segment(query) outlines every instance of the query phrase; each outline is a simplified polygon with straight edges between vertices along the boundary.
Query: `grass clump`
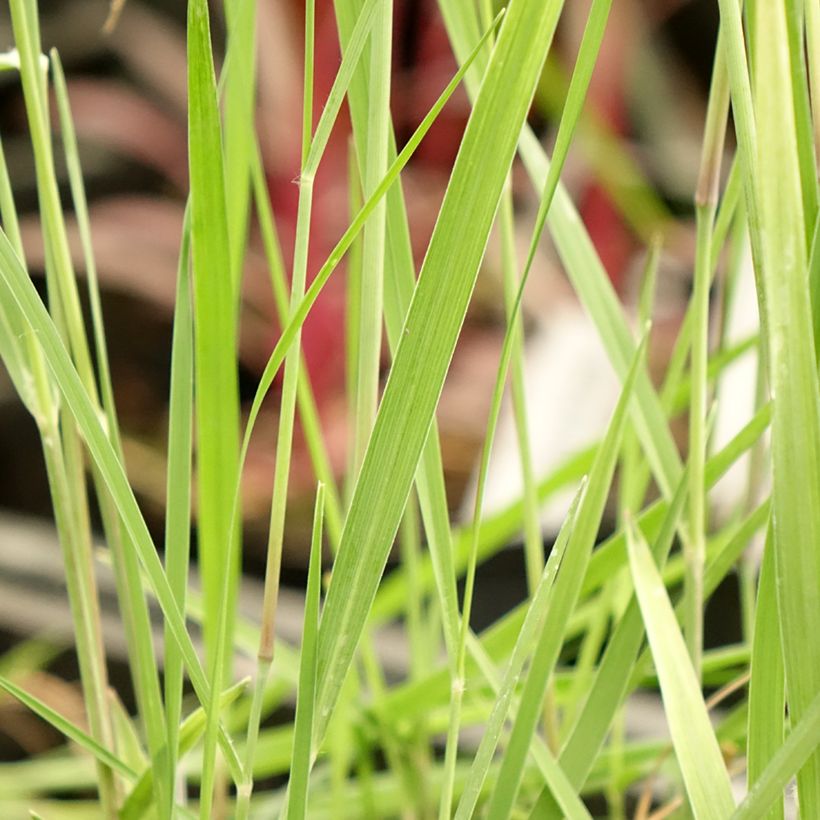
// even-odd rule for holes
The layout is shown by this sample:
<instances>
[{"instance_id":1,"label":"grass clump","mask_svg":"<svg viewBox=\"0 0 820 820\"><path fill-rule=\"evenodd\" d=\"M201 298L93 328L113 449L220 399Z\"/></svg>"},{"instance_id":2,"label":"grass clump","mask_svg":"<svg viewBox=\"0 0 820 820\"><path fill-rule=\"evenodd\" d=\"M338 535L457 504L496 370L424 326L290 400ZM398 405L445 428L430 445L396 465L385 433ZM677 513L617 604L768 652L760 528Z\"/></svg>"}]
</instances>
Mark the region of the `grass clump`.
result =
<instances>
[{"instance_id":1,"label":"grass clump","mask_svg":"<svg viewBox=\"0 0 820 820\"><path fill-rule=\"evenodd\" d=\"M604 796L610 816L624 816L629 794L644 818L653 799L669 817L782 817L788 783L796 777L800 816L820 817L820 398L817 369L818 248L816 10L812 3L722 1L697 190L694 288L664 383L656 390L646 364L661 241L649 248L636 335L560 177L579 125L607 23L619 8L607 0L593 0L563 104L552 158L526 123L566 4L561 0L510 0L507 6L438 0L459 69L400 151L391 118L392 0L334 0L342 60L314 124L315 15L313 0L305 3L305 59L298 211L292 267L285 269L254 128L256 0L225 4L227 41L218 75L206 0L189 0L187 15L189 195L180 247L174 316L164 556L160 558L126 472L108 361L89 217L65 80L57 53L43 54L36 3L10 0L16 49L3 66L20 76L34 157L46 264L47 299L41 298L28 271L8 168L0 152L0 357L40 433L70 602L87 725L78 726L3 673L0 686L83 751L78 759L66 749L26 764L40 767L39 783L0 779L0 813L114 818L171 817L591 817L593 796ZM536 476L529 447L521 303L545 228L622 384L619 400L602 440L548 476ZM436 410L494 225L502 237L506 323L470 522L461 530L450 523ZM350 270L347 351L351 454L342 492L331 469L301 348L301 329L326 283L347 256ZM279 372L282 372L263 608L252 621L241 617L237 603L243 541L241 481L254 424ZM464 84L471 110L422 265L415 267L400 175L453 93ZM318 482L300 651L275 637L296 419L300 419ZM263 239L282 327L244 423L240 412L237 351L242 277L249 228L255 221ZM314 182L343 105L352 123L349 226L309 282ZM105 557L113 566L137 708L128 716L109 696L86 473L104 524ZM529 599L477 635L470 620L477 567L523 529ZM761 320L760 335L739 344L712 338L710 289L731 290L717 274L722 254L735 259L750 241ZM484 512L484 493L494 436L509 380L522 467L524 498L499 513ZM725 368L741 355L756 357L762 391L756 415L722 451L710 442L712 418L732 397L715 388ZM717 586L741 560L749 599L742 643L717 650L703 649L704 609ZM743 454L762 452L770 428L771 457L750 460L749 486L771 486L771 497L745 499L728 521L710 521L709 490ZM659 690L672 740L637 741L624 732L624 712L638 686ZM525 259L518 260L510 173L519 157L540 202ZM388 680L376 650L379 628L394 619L407 631L409 658L407 679ZM564 487L575 487L576 499L545 563L538 505ZM85 327L66 225L71 210L79 225L92 322ZM53 91L70 184L71 203L62 203L47 102ZM59 799L62 771L72 765L74 787L95 792L94 800ZM670 420L688 409L689 447L684 457L671 434ZM153 643L147 599L155 599L165 620L162 653ZM196 527L201 596L189 589L190 533ZM731 109L738 146L728 176L720 175ZM618 530L596 546L608 499L615 499ZM742 556L759 533L767 535L760 572ZM254 658L254 680L236 681L238 653ZM267 720L284 701L296 704L293 722ZM714 687L736 699L720 711L704 692ZM391 362L385 386L378 390L383 335ZM397 538L402 561L389 579L382 577ZM323 586L324 533L333 559ZM193 621L202 627L204 650L194 643ZM730 780L747 785L739 806ZM475 727L482 738L473 746L463 729Z\"/></svg>"}]
</instances>

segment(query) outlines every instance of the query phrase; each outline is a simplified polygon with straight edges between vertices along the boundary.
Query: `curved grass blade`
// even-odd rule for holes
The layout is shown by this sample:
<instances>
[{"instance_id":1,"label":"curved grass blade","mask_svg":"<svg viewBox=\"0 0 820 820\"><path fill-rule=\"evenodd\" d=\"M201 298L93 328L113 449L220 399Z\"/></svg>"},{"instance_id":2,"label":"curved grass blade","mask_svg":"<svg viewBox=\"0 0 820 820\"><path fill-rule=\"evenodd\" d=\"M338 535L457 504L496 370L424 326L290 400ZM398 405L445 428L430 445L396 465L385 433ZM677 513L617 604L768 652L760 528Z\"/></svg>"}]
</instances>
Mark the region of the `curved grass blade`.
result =
<instances>
[{"instance_id":1,"label":"curved grass blade","mask_svg":"<svg viewBox=\"0 0 820 820\"><path fill-rule=\"evenodd\" d=\"M5 677L0 675L0 687L30 710L54 727L61 734L70 740L76 743L90 753L101 762L130 781L135 781L139 775L131 767L58 712Z\"/></svg>"}]
</instances>

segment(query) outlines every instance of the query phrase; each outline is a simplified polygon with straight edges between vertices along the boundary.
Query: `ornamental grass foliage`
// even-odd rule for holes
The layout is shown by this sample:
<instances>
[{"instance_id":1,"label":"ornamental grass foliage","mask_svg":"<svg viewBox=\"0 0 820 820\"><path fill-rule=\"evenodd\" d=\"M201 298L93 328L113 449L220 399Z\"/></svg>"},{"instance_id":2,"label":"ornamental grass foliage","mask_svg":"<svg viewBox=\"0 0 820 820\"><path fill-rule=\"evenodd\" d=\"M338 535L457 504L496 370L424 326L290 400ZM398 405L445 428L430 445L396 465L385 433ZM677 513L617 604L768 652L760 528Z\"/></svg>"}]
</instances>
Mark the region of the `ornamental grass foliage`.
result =
<instances>
[{"instance_id":1,"label":"ornamental grass foliage","mask_svg":"<svg viewBox=\"0 0 820 820\"><path fill-rule=\"evenodd\" d=\"M179 248L171 361L164 541L152 537L126 469L108 354L89 214L67 86L57 51L44 52L36 0L8 0L15 45L1 66L20 85L36 175L38 212L45 252L45 291L32 283L15 203L15 172L0 155L0 356L39 433L70 604L84 719L61 714L22 683L15 663L4 663L0 688L58 731L65 744L21 763L0 763L0 815L11 818L590 817L820 817L820 418L817 361L820 308L817 151L820 116L820 4L815 0L722 0L697 185L691 193L696 221L692 290L665 377L650 379L647 360L663 236L648 247L637 320L619 300L563 180L606 29L621 11L611 0L593 0L559 103L549 152L527 122L566 5L563 0L437 0L457 69L412 133L398 139L390 109L394 53L393 0L333 0L341 57L327 98L315 99L316 0L305 0L300 164L294 252L282 255L255 123L257 0L187 0L187 60L189 193ZM523 297L528 281L539 277L539 249L550 243L620 382L620 395L600 440L545 476L533 471L525 407ZM451 518L436 411L491 234L502 242L506 322L470 515L458 525ZM346 337L348 460L344 477L332 470L303 356L301 332L324 286L345 267L349 281ZM263 599L252 618L239 611L243 545L241 480L259 411L275 401L278 416ZM454 93L469 101L469 114L422 260L411 249L402 173ZM317 484L300 641L294 646L276 633L296 425L306 437ZM249 231L261 233L282 322L250 405L240 407L238 347L242 277ZM313 277L314 185L337 122L350 116L348 224ZM508 545L522 531L528 598L481 632L470 623L478 566ZM496 429L509 388L523 468L523 497L500 511L485 511L485 488ZM130 713L111 694L96 575L103 565L112 567L135 704ZM759 386L754 414L727 445L715 446L713 420L734 397L720 387L724 372L741 357L754 361ZM704 648L704 611L715 589L733 572L740 578L744 616L740 643ZM714 330L717 303L727 312L748 244L760 317L759 332L739 343ZM626 718L639 692L658 694L669 735L635 737ZM727 516L710 512L711 488L739 461L748 491ZM539 507L566 488L575 496L551 548L545 552ZM384 669L379 634L389 623L404 637L406 674ZM536 193L538 214L522 223L510 193L513 169ZM69 243L68 218L78 226L83 260L77 266ZM688 444L681 448L669 422L685 414ZM154 639L149 603L161 610L164 641ZM224 21L224 42L213 43L212 15ZM600 542L601 523L613 520L615 530ZM98 511L102 532L92 534L91 509ZM239 658L254 674L239 680Z\"/></svg>"}]
</instances>

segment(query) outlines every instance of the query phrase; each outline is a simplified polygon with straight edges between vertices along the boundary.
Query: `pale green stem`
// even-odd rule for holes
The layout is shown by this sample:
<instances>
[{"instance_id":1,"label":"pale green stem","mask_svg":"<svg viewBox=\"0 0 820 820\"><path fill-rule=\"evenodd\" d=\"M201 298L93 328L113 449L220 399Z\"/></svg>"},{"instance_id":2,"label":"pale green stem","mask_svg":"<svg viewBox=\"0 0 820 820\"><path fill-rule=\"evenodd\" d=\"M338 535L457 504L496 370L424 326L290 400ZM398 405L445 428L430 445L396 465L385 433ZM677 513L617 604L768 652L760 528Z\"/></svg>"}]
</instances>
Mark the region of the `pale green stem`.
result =
<instances>
[{"instance_id":1,"label":"pale green stem","mask_svg":"<svg viewBox=\"0 0 820 820\"><path fill-rule=\"evenodd\" d=\"M360 304L358 342L358 355L353 450L357 474L368 444L378 405L379 375L382 341L382 325L386 231L386 200L382 199L374 210L364 228L361 277L359 286ZM369 77L368 121L363 191L365 199L371 196L387 172L390 125L390 96L392 37L392 0L385 0L379 6L371 37Z\"/></svg>"}]
</instances>

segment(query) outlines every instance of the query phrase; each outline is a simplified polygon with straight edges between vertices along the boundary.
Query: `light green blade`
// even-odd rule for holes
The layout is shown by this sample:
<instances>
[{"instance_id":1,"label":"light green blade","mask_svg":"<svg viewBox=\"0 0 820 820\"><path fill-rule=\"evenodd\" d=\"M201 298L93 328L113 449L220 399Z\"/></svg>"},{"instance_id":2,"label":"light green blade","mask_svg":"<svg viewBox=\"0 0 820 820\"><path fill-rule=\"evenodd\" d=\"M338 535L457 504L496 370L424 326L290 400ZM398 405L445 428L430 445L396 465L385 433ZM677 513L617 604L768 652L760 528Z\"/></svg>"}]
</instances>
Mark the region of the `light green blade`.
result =
<instances>
[{"instance_id":1,"label":"light green blade","mask_svg":"<svg viewBox=\"0 0 820 820\"><path fill-rule=\"evenodd\" d=\"M552 4L533 0L513 0L506 14L482 88L469 121L419 279L351 503L331 581L319 633L320 688L318 702L317 737L323 734L365 623L395 535L430 426L482 258L500 195L546 52L544 37L551 21Z\"/></svg>"},{"instance_id":2,"label":"light green blade","mask_svg":"<svg viewBox=\"0 0 820 820\"><path fill-rule=\"evenodd\" d=\"M638 375L645 372L644 358L648 336L648 326L630 367L618 402L590 473L588 488L579 508L576 525L571 534L560 576L557 580L544 627L530 667L513 729L489 805L488 816L493 819L510 817L522 778L529 748L541 713L547 686L555 666L571 616L577 604L589 560L601 522L621 446L630 404ZM560 805L561 795L553 794Z\"/></svg>"},{"instance_id":3,"label":"light green blade","mask_svg":"<svg viewBox=\"0 0 820 820\"><path fill-rule=\"evenodd\" d=\"M316 495L302 637L297 703L294 724L293 751L288 792L288 820L300 820L307 816L308 782L313 761L312 744L317 676L316 642L319 619L321 577L322 530L324 506L324 486L319 484Z\"/></svg>"},{"instance_id":4,"label":"light green blade","mask_svg":"<svg viewBox=\"0 0 820 820\"><path fill-rule=\"evenodd\" d=\"M799 139L794 112L785 1L757 3L754 104L757 127L757 152L747 173L753 173L759 206L763 269L766 297L770 378L774 404L772 444L776 584L790 717L798 723L820 689L820 550L820 393L813 340L808 279L808 260L799 161ZM801 809L809 817L820 814L820 751L811 757L797 779Z\"/></svg>"},{"instance_id":5,"label":"light green blade","mask_svg":"<svg viewBox=\"0 0 820 820\"><path fill-rule=\"evenodd\" d=\"M725 820L735 808L728 777L723 760L683 638L665 588L645 540L632 523L629 527L627 539L631 571L655 666L660 682L666 716L692 811L698 820Z\"/></svg>"}]
</instances>

